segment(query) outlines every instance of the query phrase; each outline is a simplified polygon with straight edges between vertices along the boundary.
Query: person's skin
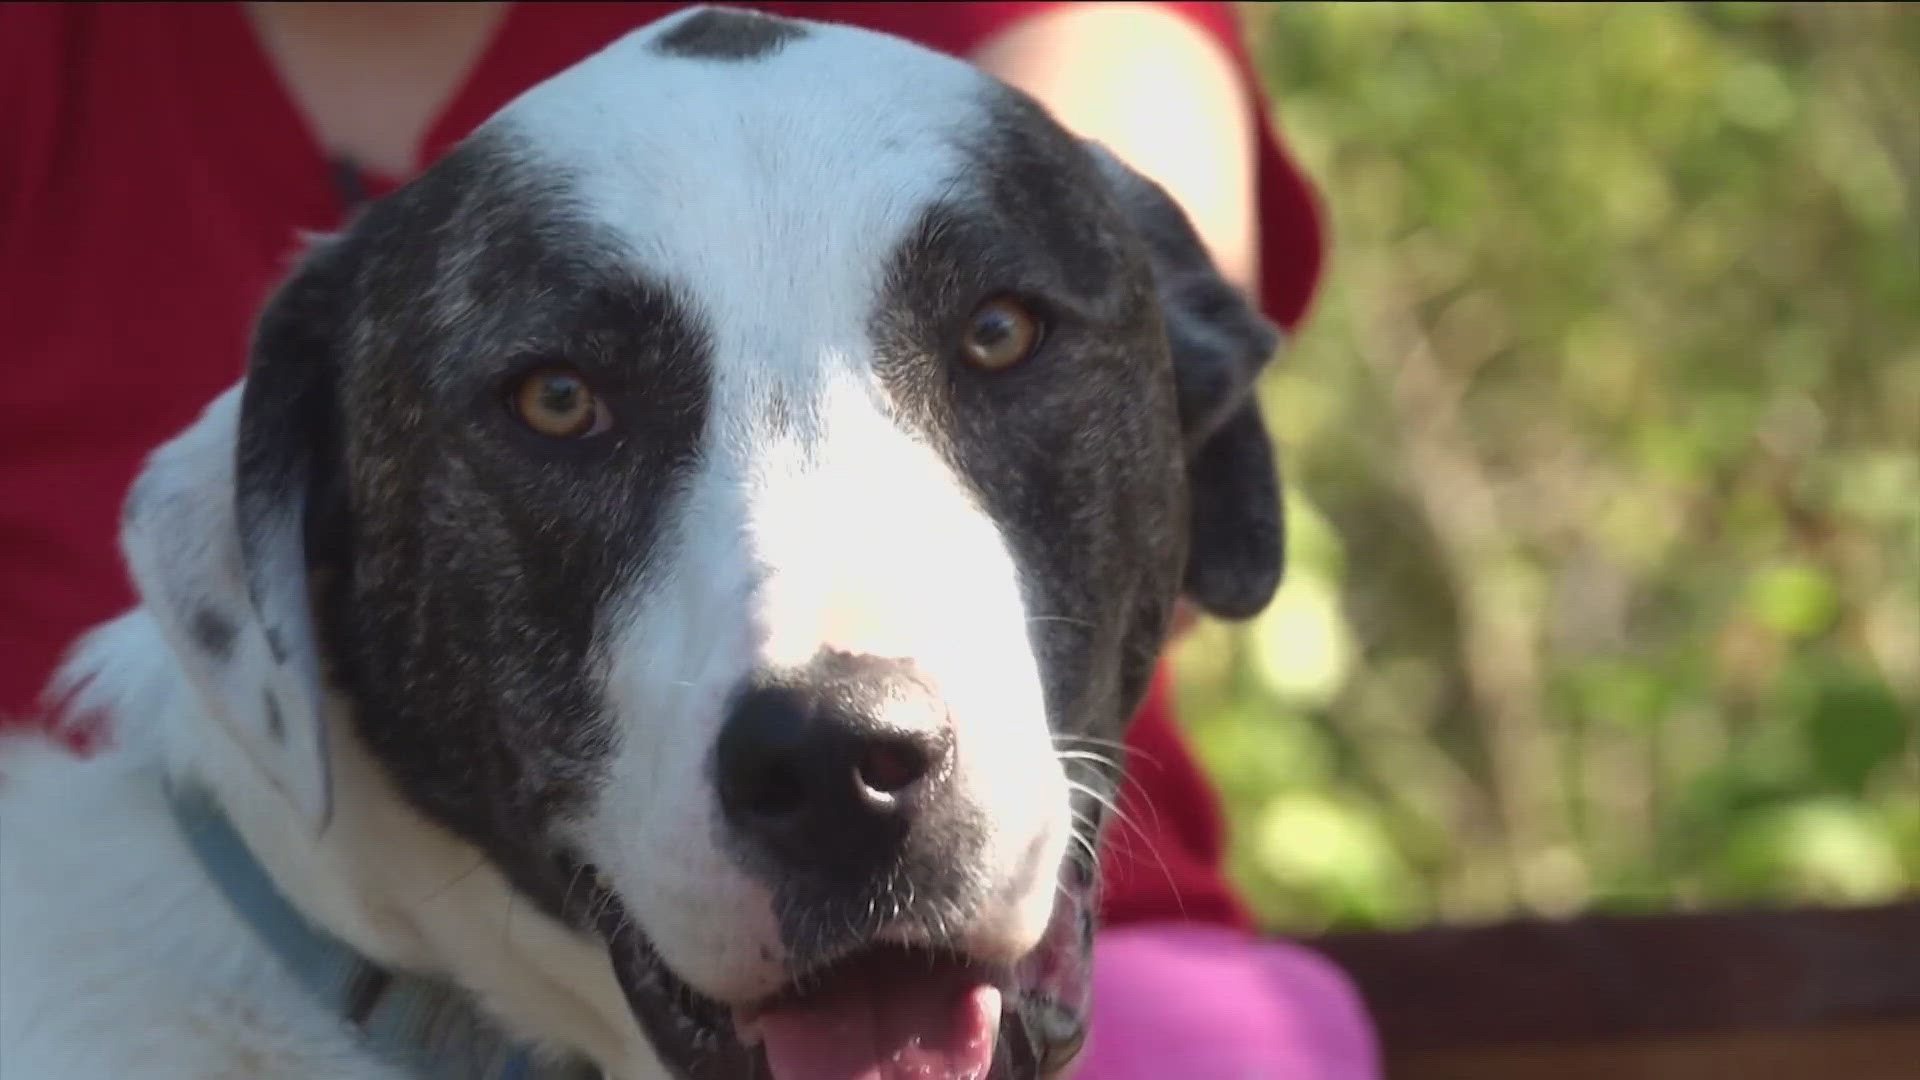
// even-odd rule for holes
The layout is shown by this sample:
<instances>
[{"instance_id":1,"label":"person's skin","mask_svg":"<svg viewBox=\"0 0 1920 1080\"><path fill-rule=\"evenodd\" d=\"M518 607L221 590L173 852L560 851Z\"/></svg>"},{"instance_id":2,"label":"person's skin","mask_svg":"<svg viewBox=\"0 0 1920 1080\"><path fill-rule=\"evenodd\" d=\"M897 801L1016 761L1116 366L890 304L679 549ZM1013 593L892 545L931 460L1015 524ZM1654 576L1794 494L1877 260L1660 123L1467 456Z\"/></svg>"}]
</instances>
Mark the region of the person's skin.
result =
<instances>
[{"instance_id":1,"label":"person's skin","mask_svg":"<svg viewBox=\"0 0 1920 1080\"><path fill-rule=\"evenodd\" d=\"M330 153L343 155L370 172L397 179L416 172L419 146L431 125L481 57L506 11L506 4L494 2L454 3L254 3L245 5L262 47L319 143Z\"/></svg>"},{"instance_id":2,"label":"person's skin","mask_svg":"<svg viewBox=\"0 0 1920 1080\"><path fill-rule=\"evenodd\" d=\"M1186 211L1226 279L1252 295L1257 277L1255 174L1256 129L1248 91L1223 47L1187 20L1153 4L1090 3L1057 8L1023 20L976 50L970 59L989 72L1035 96L1071 131L1102 143L1133 168L1161 184Z\"/></svg>"},{"instance_id":3,"label":"person's skin","mask_svg":"<svg viewBox=\"0 0 1920 1080\"><path fill-rule=\"evenodd\" d=\"M1254 120L1246 90L1223 47L1184 19L1152 4L1090 3L1055 9L1022 21L977 48L970 60L1040 100L1071 131L1104 144L1130 166L1161 183L1184 208L1227 279L1252 294L1257 276ZM263 48L322 147L376 173L402 178L418 169L418 147L433 121L482 54L506 10L505 3L251 3L246 6ZM1176 632L1191 624L1193 614L1184 604L1176 614Z\"/></svg>"}]
</instances>

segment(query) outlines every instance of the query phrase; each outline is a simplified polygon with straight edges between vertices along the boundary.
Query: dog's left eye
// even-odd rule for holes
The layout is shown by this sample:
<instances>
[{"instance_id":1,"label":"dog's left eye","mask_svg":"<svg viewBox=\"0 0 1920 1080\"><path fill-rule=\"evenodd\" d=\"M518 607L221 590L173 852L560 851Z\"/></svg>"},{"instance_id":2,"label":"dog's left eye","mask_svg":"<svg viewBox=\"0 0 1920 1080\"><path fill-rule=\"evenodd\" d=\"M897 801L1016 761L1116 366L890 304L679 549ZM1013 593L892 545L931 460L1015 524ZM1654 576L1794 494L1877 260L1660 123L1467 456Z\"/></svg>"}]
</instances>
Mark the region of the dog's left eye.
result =
<instances>
[{"instance_id":1,"label":"dog's left eye","mask_svg":"<svg viewBox=\"0 0 1920 1080\"><path fill-rule=\"evenodd\" d=\"M567 367L546 366L532 370L520 378L510 394L509 404L520 421L536 433L553 438L576 439L600 434L611 426L612 418L609 409L583 377Z\"/></svg>"},{"instance_id":2,"label":"dog's left eye","mask_svg":"<svg viewBox=\"0 0 1920 1080\"><path fill-rule=\"evenodd\" d=\"M1027 306L1012 298L1003 296L986 301L975 310L968 321L962 343L962 353L969 364L990 371L1003 370L1022 363L1034 353L1044 336L1041 320Z\"/></svg>"}]
</instances>

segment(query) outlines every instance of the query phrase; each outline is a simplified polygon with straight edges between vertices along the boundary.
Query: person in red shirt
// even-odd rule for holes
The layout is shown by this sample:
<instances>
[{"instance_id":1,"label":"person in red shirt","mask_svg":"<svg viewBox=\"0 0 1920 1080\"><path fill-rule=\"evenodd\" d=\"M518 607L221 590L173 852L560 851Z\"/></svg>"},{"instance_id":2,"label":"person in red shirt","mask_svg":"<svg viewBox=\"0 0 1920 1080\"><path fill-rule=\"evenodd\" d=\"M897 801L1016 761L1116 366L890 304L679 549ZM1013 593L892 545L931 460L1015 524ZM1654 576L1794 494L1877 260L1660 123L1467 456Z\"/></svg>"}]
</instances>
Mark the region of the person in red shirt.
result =
<instances>
[{"instance_id":1,"label":"person in red shirt","mask_svg":"<svg viewBox=\"0 0 1920 1080\"><path fill-rule=\"evenodd\" d=\"M81 632L133 601L114 543L120 502L142 459L241 374L253 314L295 255L300 233L333 230L356 202L393 189L524 89L680 4L8 5L0 8L0 326L6 327L10 380L0 406L0 722L43 723L39 696L63 649ZM790 3L745 6L887 31L972 60L1037 97L1078 133L1098 139L1181 201L1227 277L1258 296L1268 314L1290 330L1304 315L1322 262L1322 231L1309 189L1274 138L1230 4ZM1132 771L1121 796L1127 837L1104 852L1106 924L1157 933L1101 946L1102 1016L1122 1008L1143 981L1242 980L1255 1006L1240 1029L1219 1009L1163 1023L1180 1010L1151 1000L1103 1030L1167 1034L1160 1051L1189 1052L1198 1040L1236 1042L1261 1075L1364 1076L1372 1047L1350 989L1310 954L1251 950L1247 917L1219 872L1222 838L1216 802L1176 732L1163 673L1129 731L1128 752L1153 766ZM1163 1075L1126 1070L1153 1060L1105 1037L1097 1021L1087 1076ZM1283 1059L1303 1071L1271 1071Z\"/></svg>"}]
</instances>

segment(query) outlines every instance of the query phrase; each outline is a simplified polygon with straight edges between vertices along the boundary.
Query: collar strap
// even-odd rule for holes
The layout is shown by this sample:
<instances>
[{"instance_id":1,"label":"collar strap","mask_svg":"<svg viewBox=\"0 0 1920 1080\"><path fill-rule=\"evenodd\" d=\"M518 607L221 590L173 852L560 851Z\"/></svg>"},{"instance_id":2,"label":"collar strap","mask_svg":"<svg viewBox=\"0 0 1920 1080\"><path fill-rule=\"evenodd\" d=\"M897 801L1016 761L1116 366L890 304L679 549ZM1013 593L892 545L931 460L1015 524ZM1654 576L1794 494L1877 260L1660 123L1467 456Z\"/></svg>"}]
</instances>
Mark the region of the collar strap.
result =
<instances>
[{"instance_id":1,"label":"collar strap","mask_svg":"<svg viewBox=\"0 0 1920 1080\"><path fill-rule=\"evenodd\" d=\"M166 798L182 835L204 869L241 918L282 961L290 974L326 1007L358 1027L373 1050L416 1080L594 1080L602 1074L580 1062L541 1063L527 1046L512 1043L501 1029L474 1006L469 995L443 982L380 967L337 938L316 928L285 899L215 801L203 791L178 792L169 784Z\"/></svg>"}]
</instances>

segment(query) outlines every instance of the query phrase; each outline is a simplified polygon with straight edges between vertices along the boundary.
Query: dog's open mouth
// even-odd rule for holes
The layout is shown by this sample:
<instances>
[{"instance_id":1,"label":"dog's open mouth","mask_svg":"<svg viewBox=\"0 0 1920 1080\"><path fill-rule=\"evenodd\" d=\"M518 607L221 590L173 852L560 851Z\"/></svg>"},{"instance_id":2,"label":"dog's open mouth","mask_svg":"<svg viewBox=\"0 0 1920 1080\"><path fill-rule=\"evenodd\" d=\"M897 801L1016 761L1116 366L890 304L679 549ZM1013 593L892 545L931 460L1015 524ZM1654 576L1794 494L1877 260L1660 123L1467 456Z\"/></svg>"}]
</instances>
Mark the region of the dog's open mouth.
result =
<instances>
[{"instance_id":1,"label":"dog's open mouth","mask_svg":"<svg viewBox=\"0 0 1920 1080\"><path fill-rule=\"evenodd\" d=\"M758 1043L774 1080L892 1080L911 1077L932 1080L984 1080L992 1069L1002 1009L1004 979L960 957L922 949L876 945L808 975L769 1001L735 1014L736 1030L745 1043Z\"/></svg>"},{"instance_id":2,"label":"dog's open mouth","mask_svg":"<svg viewBox=\"0 0 1920 1080\"><path fill-rule=\"evenodd\" d=\"M779 993L749 1007L730 1008L699 993L673 973L625 916L617 914L604 925L616 974L633 1011L666 1064L688 1080L1023 1080L1050 1075L1072 1058L1084 1033L1088 926L1065 901L1044 941L1017 969L991 968L949 951L897 945L871 945L805 974Z\"/></svg>"}]
</instances>

